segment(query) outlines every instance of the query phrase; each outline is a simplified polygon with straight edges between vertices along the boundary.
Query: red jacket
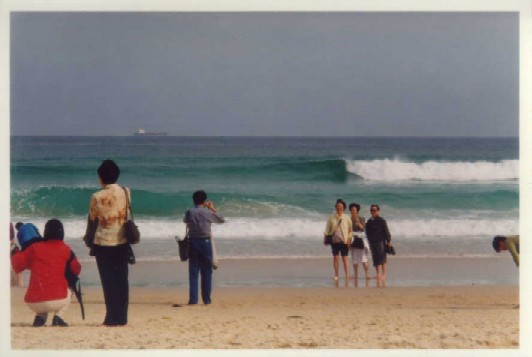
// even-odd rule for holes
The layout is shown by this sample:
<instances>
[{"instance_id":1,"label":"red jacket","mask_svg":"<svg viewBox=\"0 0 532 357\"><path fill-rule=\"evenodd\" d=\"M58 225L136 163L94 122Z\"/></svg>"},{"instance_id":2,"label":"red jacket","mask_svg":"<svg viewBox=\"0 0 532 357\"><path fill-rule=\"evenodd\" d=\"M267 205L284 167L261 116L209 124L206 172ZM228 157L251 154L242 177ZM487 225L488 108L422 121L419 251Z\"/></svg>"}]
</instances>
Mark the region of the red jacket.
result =
<instances>
[{"instance_id":1,"label":"red jacket","mask_svg":"<svg viewBox=\"0 0 532 357\"><path fill-rule=\"evenodd\" d=\"M31 272L29 285L24 300L28 303L33 303L47 301L58 300L66 298L68 286L65 276L65 268L71 254L71 248L61 240L49 240L38 242L31 245L26 249L13 255L11 259L12 265L15 272L19 273L28 268ZM81 267L76 257L70 262L70 268L74 274L79 275Z\"/></svg>"}]
</instances>

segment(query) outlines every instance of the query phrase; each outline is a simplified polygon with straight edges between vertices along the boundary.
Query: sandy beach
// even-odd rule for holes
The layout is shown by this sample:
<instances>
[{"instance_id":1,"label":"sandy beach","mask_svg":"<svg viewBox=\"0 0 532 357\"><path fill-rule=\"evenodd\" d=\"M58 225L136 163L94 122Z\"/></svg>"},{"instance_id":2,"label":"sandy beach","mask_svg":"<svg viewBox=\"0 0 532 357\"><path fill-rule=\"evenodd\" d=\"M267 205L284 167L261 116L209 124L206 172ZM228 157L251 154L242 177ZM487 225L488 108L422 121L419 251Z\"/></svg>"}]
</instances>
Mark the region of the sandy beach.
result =
<instances>
[{"instance_id":1,"label":"sandy beach","mask_svg":"<svg viewBox=\"0 0 532 357\"><path fill-rule=\"evenodd\" d=\"M78 303L74 300L64 317L71 327L65 328L53 327L35 328L31 326L33 315L23 302L24 288L11 288L11 323L12 349L224 349L519 349L519 310L513 308L519 297L517 286L486 285L474 286L358 288L222 287L214 289L212 305L186 306L188 292L185 287L167 288L147 288L133 287L130 292L129 323L126 327L101 327L105 309L101 288L95 287L85 288L84 293L86 319L82 321ZM173 303L184 304L180 307L173 307Z\"/></svg>"}]
</instances>

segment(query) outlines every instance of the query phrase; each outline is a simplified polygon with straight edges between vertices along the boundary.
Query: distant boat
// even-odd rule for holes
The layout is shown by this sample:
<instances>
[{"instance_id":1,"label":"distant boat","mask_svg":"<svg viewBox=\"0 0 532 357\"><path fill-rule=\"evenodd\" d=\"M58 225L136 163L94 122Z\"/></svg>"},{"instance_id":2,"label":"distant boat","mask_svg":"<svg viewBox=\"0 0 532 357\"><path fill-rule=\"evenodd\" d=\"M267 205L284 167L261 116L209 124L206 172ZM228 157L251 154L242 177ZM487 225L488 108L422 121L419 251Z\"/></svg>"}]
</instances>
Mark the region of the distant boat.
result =
<instances>
[{"instance_id":1,"label":"distant boat","mask_svg":"<svg viewBox=\"0 0 532 357\"><path fill-rule=\"evenodd\" d=\"M144 129L140 128L132 135L137 136L167 136L168 134L169 133L161 132L148 132Z\"/></svg>"}]
</instances>

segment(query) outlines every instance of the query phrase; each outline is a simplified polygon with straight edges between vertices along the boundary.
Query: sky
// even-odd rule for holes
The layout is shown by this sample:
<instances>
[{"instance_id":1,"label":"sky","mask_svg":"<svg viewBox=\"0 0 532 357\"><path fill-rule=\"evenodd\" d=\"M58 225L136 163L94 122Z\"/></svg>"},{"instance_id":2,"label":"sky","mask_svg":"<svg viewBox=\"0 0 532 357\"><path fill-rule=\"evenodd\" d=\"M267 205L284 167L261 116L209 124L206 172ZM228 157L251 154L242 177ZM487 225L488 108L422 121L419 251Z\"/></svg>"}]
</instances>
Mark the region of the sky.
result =
<instances>
[{"instance_id":1,"label":"sky","mask_svg":"<svg viewBox=\"0 0 532 357\"><path fill-rule=\"evenodd\" d=\"M478 12L396 13L343 12L250 13L12 12L10 35L11 135L130 135L139 128L171 135L200 136L519 136L519 14Z\"/></svg>"}]
</instances>

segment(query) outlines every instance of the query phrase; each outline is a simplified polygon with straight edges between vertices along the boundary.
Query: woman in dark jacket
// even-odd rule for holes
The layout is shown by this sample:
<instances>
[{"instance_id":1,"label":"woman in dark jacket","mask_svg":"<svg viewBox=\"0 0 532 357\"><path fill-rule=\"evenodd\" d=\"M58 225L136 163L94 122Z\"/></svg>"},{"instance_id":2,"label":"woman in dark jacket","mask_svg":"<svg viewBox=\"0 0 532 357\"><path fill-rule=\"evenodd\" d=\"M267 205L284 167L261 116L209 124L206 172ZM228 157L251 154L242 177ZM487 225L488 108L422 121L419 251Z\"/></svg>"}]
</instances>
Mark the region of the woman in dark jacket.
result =
<instances>
[{"instance_id":1,"label":"woman in dark jacket","mask_svg":"<svg viewBox=\"0 0 532 357\"><path fill-rule=\"evenodd\" d=\"M386 246L391 246L391 236L386 222L380 215L380 206L373 204L370 209L371 217L366 223L366 234L370 247L374 266L376 270L377 278L377 287L383 287L386 285L386 274L387 270L386 263Z\"/></svg>"}]
</instances>

